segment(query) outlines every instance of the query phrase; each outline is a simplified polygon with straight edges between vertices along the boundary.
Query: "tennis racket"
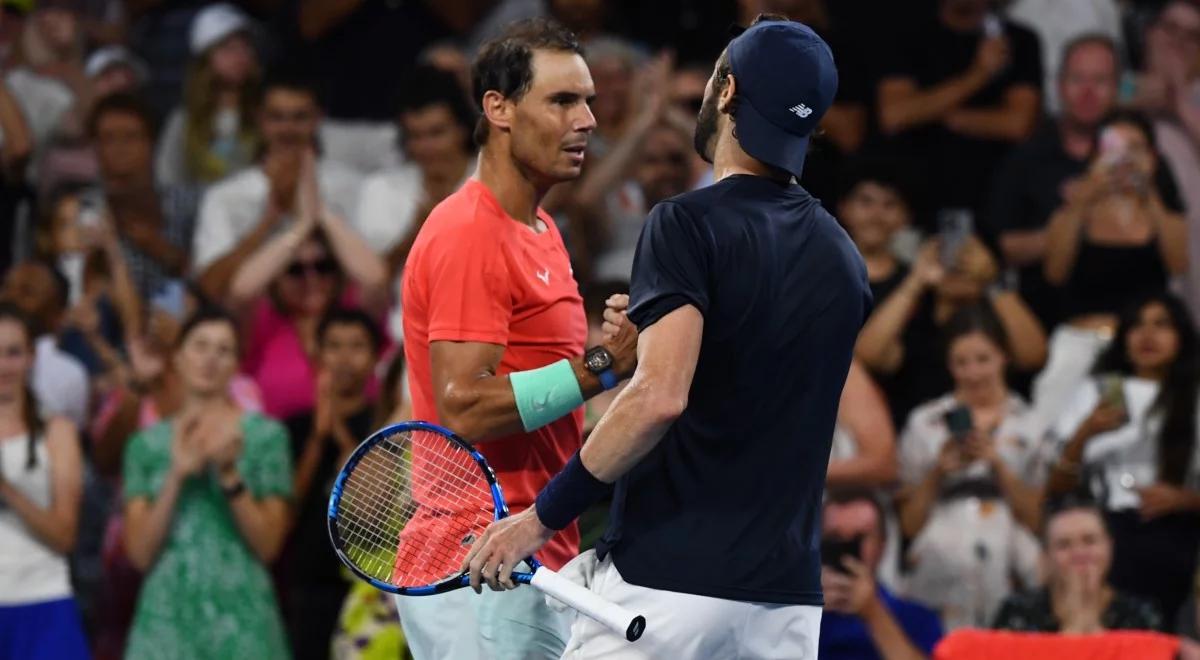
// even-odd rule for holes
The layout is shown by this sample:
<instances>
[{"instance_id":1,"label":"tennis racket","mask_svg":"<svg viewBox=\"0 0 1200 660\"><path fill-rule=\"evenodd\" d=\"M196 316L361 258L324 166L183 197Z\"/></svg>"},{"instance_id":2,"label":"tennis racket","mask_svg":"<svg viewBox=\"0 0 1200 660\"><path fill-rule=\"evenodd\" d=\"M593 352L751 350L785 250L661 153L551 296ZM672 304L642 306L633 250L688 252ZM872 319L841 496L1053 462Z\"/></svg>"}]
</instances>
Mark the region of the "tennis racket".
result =
<instances>
[{"instance_id":1,"label":"tennis racket","mask_svg":"<svg viewBox=\"0 0 1200 660\"><path fill-rule=\"evenodd\" d=\"M471 546L492 522L510 514L494 474L482 455L453 432L433 424L413 421L392 425L376 431L352 453L333 484L328 511L328 532L337 555L353 573L380 590L407 596L420 596L442 593L469 585L469 579L460 567ZM632 642L644 633L646 619L604 599L584 587L561 576L529 557L530 572L513 572L513 581L533 586L608 627Z\"/></svg>"}]
</instances>

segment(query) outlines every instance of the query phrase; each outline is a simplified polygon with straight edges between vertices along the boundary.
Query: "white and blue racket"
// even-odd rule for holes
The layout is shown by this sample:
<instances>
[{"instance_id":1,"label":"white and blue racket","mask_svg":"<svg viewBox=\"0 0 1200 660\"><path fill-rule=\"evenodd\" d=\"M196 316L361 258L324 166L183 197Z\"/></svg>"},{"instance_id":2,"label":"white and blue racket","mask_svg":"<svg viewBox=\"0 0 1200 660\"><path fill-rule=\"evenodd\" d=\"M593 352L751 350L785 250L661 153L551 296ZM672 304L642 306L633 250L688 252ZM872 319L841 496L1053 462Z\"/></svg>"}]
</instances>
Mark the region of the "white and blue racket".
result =
<instances>
[{"instance_id":1,"label":"white and blue racket","mask_svg":"<svg viewBox=\"0 0 1200 660\"><path fill-rule=\"evenodd\" d=\"M420 596L441 593L469 585L469 579L459 568L473 543L493 521L506 517L509 512L495 474L480 453L453 432L431 423L413 421L392 425L376 431L353 452L333 484L328 511L328 529L334 549L341 561L363 580L384 591L407 596ZM645 630L645 619L540 565L533 557L528 558L530 572L512 572L514 582L529 584L608 627L631 642L637 640Z\"/></svg>"}]
</instances>

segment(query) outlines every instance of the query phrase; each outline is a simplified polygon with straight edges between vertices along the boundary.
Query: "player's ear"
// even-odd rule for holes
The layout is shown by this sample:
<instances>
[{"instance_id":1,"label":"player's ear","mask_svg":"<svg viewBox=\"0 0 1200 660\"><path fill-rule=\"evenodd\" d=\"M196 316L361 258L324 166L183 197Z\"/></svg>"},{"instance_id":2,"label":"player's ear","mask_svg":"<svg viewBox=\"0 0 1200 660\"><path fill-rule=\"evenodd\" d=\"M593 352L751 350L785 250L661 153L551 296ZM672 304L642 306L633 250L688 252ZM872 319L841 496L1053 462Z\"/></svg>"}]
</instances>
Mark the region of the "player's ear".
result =
<instances>
[{"instance_id":1,"label":"player's ear","mask_svg":"<svg viewBox=\"0 0 1200 660\"><path fill-rule=\"evenodd\" d=\"M483 112L489 123L502 130L508 130L511 125L516 105L496 90L490 90L484 93L482 101Z\"/></svg>"},{"instance_id":2,"label":"player's ear","mask_svg":"<svg viewBox=\"0 0 1200 660\"><path fill-rule=\"evenodd\" d=\"M727 83L721 91L717 100L717 109L723 113L731 113L733 101L736 94L736 78L731 72L726 78Z\"/></svg>"}]
</instances>

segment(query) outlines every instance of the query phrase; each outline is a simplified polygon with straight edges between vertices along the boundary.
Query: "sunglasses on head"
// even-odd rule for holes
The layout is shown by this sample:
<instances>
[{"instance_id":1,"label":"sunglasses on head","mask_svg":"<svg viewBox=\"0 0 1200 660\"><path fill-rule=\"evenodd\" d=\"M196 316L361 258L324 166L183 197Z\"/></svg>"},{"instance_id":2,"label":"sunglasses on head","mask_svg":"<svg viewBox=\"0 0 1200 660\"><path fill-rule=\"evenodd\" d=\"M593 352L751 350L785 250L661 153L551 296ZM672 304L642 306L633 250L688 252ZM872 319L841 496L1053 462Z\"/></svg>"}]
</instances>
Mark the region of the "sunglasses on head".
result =
<instances>
[{"instance_id":1,"label":"sunglasses on head","mask_svg":"<svg viewBox=\"0 0 1200 660\"><path fill-rule=\"evenodd\" d=\"M303 276L307 271L322 276L327 276L336 273L338 267L336 262L331 258L324 258L313 261L298 261L294 262L285 270L285 274L290 277L298 278Z\"/></svg>"}]
</instances>

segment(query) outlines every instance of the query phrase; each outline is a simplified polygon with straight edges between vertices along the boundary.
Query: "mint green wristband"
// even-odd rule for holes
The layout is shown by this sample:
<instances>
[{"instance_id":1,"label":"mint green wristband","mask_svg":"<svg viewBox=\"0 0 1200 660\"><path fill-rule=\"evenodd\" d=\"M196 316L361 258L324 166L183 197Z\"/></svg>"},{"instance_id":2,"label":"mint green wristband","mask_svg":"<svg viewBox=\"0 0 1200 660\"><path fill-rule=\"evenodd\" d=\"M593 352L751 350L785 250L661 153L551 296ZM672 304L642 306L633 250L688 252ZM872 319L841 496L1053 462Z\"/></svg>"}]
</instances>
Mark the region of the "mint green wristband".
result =
<instances>
[{"instance_id":1,"label":"mint green wristband","mask_svg":"<svg viewBox=\"0 0 1200 660\"><path fill-rule=\"evenodd\" d=\"M517 408L525 430L529 432L553 422L583 404L583 395L573 368L568 360L564 359L544 367L526 371L510 373L509 378L514 394Z\"/></svg>"}]
</instances>

